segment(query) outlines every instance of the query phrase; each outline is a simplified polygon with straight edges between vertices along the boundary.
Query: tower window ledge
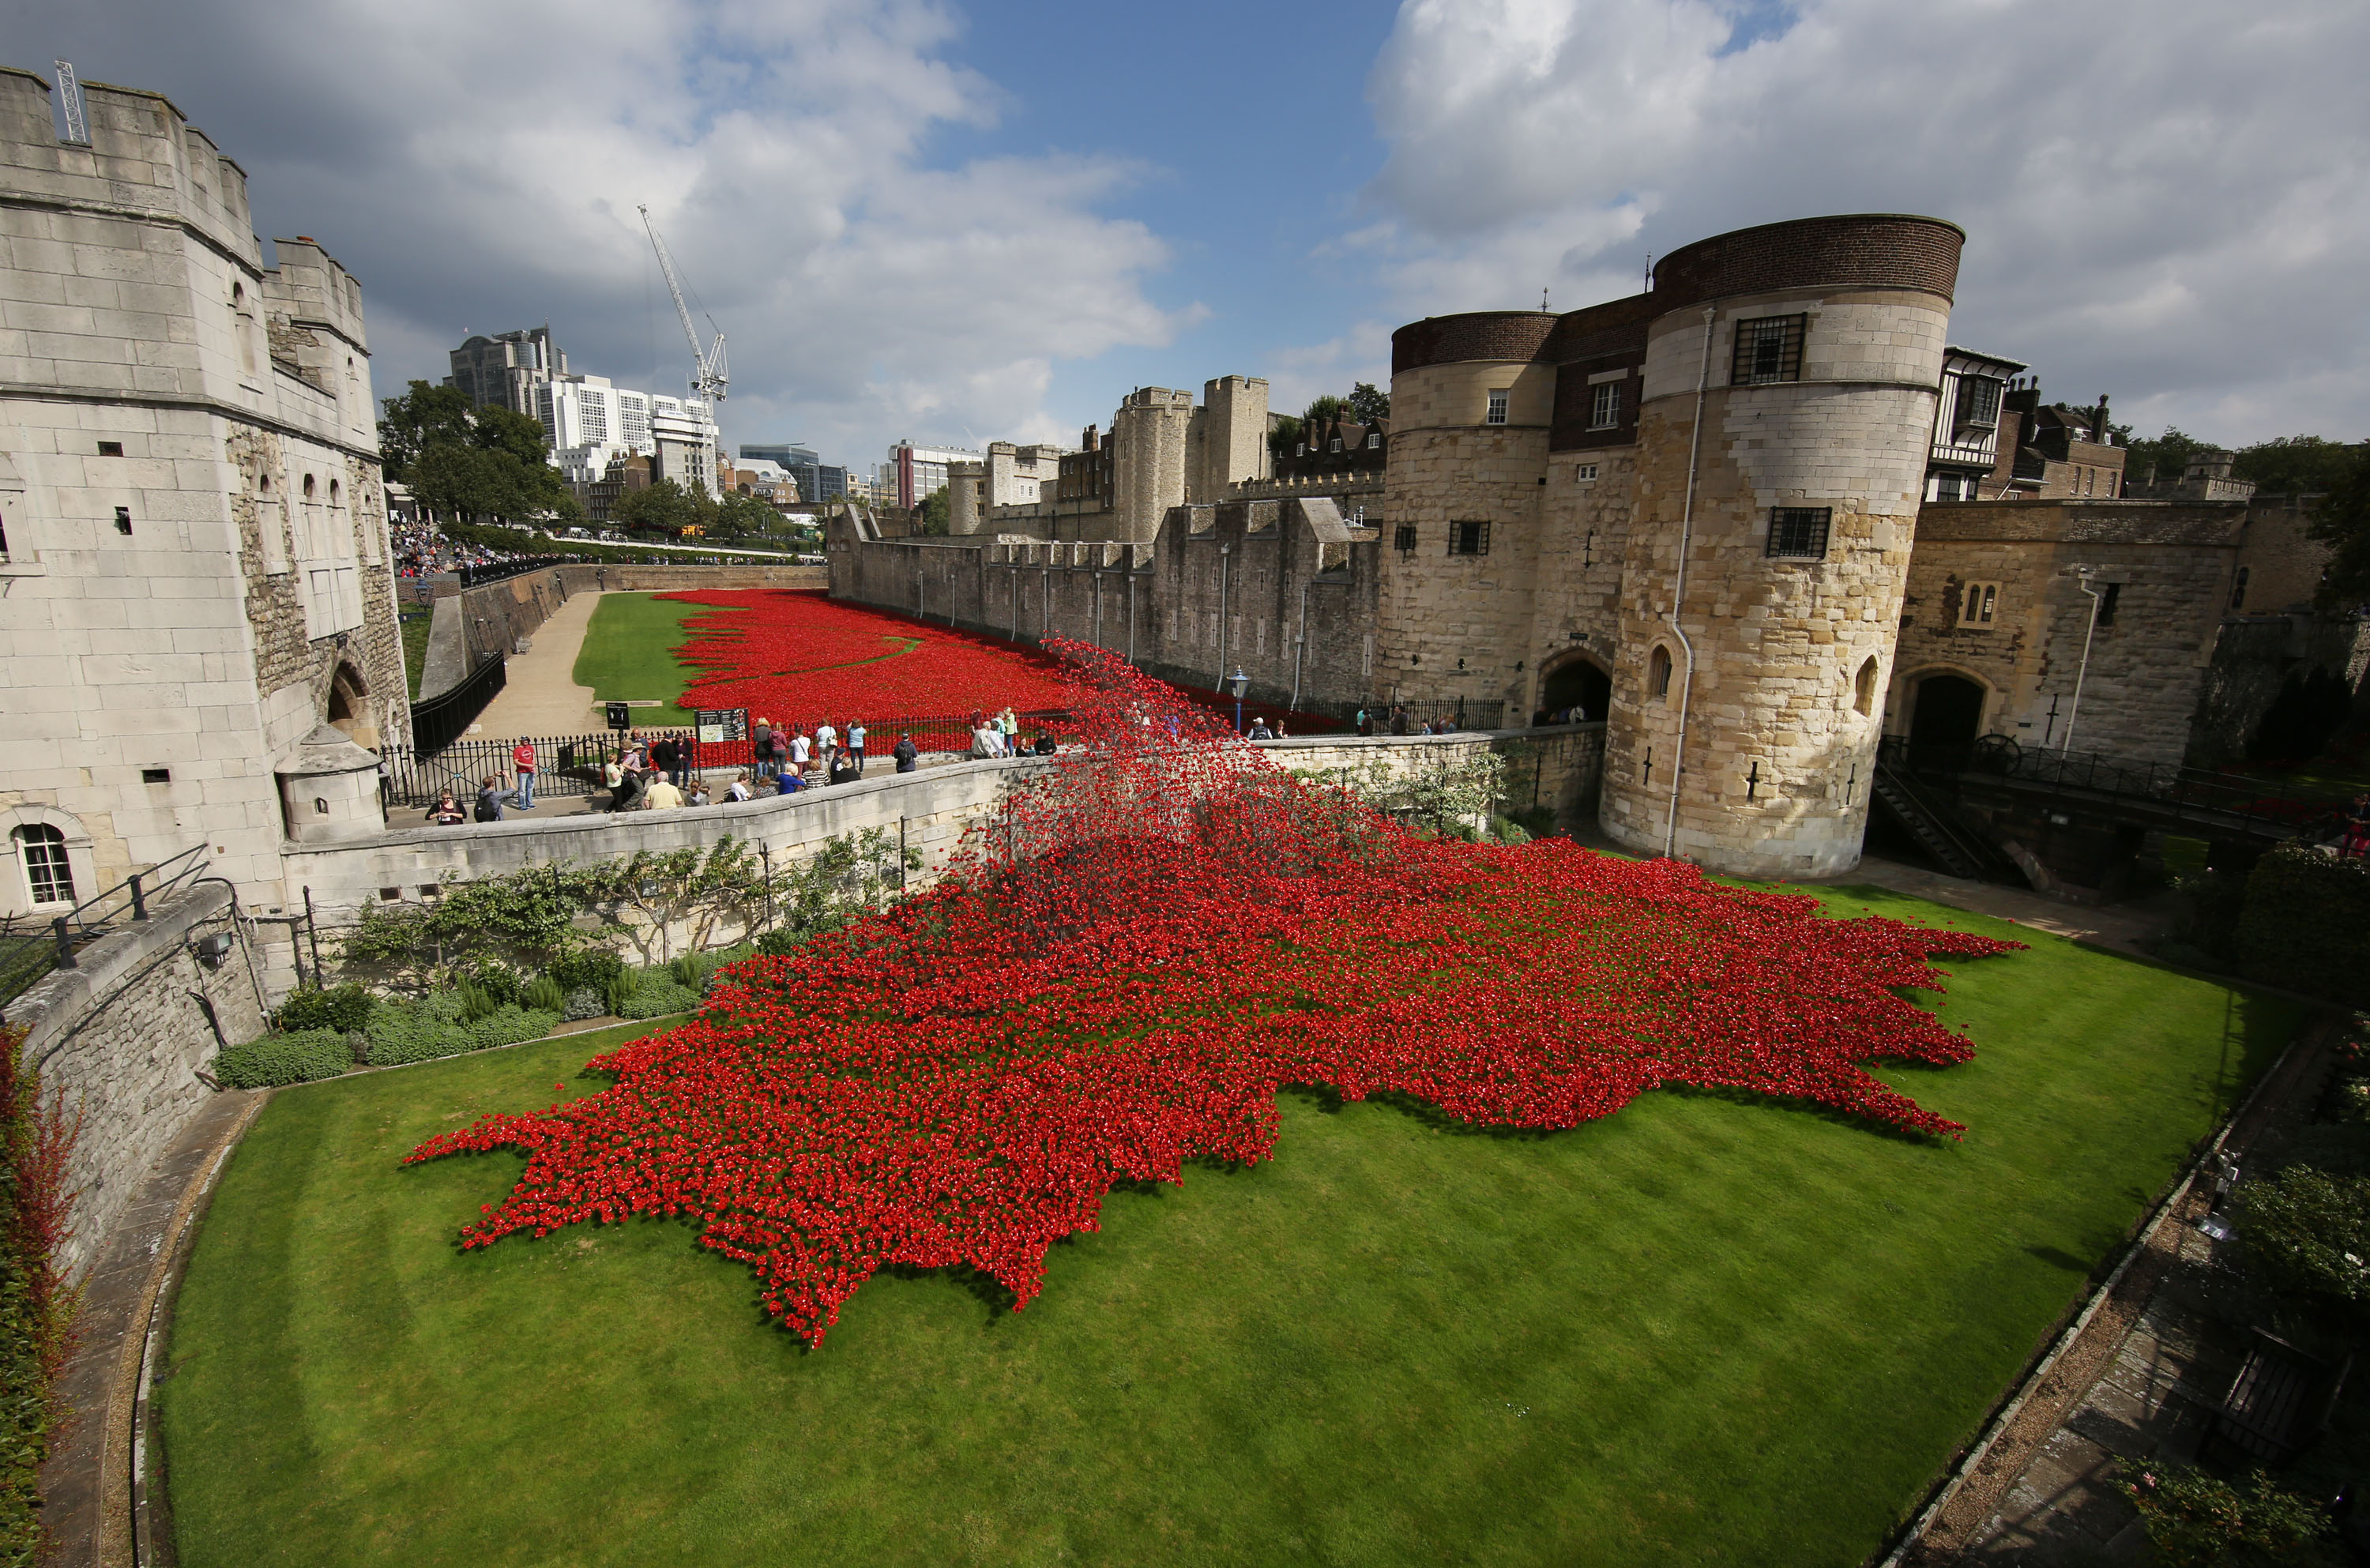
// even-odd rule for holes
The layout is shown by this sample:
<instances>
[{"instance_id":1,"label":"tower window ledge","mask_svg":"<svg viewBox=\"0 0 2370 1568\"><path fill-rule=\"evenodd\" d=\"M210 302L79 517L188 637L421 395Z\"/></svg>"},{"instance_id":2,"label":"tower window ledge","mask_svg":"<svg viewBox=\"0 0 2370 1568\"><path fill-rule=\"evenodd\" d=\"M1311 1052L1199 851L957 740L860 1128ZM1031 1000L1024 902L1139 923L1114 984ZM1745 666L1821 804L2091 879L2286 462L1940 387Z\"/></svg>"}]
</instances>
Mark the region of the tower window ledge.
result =
<instances>
[{"instance_id":1,"label":"tower window ledge","mask_svg":"<svg viewBox=\"0 0 2370 1568\"><path fill-rule=\"evenodd\" d=\"M47 575L46 563L29 560L20 561L0 559L0 579L38 577Z\"/></svg>"}]
</instances>

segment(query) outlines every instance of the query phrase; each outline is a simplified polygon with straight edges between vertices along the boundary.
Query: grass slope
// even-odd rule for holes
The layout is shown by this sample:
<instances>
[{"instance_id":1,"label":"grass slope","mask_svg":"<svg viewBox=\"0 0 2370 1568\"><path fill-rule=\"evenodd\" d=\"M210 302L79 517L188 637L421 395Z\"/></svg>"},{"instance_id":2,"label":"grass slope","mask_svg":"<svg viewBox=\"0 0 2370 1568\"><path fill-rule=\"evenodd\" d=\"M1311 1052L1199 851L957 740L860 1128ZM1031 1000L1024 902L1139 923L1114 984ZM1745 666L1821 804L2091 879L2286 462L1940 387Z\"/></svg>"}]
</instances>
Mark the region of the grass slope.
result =
<instances>
[{"instance_id":1,"label":"grass slope","mask_svg":"<svg viewBox=\"0 0 2370 1568\"><path fill-rule=\"evenodd\" d=\"M675 719L674 704L696 672L679 663L671 651L688 639L681 625L685 617L702 612L708 607L685 602L662 600L650 594L604 594L595 608L571 674L577 685L592 686L598 700L659 700L668 718L637 716L638 721L656 724Z\"/></svg>"},{"instance_id":2,"label":"grass slope","mask_svg":"<svg viewBox=\"0 0 2370 1568\"><path fill-rule=\"evenodd\" d=\"M538 1104L592 1050L581 1037L287 1092L269 1106L228 1167L180 1295L162 1406L184 1568L275 1563L1352 1562L1857 1563L1904 1513L2188 1148L2294 1031L2295 1008L1889 894L1852 889L1833 903L2029 939L2036 951L1962 964L1944 1014L1979 1042L1973 1065L1885 1075L1972 1129L1963 1144L1925 1145L1781 1104L1665 1092L1570 1133L1511 1136L1444 1124L1419 1110L1287 1095L1276 1159L1248 1171L1192 1169L1183 1188L1113 1193L1099 1231L1055 1249L1043 1297L1017 1317L943 1272L869 1283L816 1354L761 1320L752 1277L664 1223L580 1229L460 1255L454 1233L523 1168L509 1155L396 1168L415 1141L489 1111Z\"/></svg>"}]
</instances>

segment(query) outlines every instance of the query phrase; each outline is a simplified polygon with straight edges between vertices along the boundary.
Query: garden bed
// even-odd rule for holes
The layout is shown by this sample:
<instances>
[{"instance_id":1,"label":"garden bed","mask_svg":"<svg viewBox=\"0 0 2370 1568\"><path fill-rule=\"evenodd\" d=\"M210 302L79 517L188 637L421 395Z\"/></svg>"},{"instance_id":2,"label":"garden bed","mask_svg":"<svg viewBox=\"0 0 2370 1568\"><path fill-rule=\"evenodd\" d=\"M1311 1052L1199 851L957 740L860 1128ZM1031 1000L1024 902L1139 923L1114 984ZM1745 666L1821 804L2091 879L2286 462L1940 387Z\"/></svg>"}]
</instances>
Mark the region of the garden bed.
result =
<instances>
[{"instance_id":1,"label":"garden bed","mask_svg":"<svg viewBox=\"0 0 2370 1568\"><path fill-rule=\"evenodd\" d=\"M598 1092L584 1041L558 1039L340 1081L272 1102L227 1169L182 1291L162 1401L182 1563L859 1560L1858 1562L1907 1510L2164 1180L2296 1026L2295 1007L1908 899L1859 890L1820 894L1839 914L1866 910L2031 942L2012 959L1954 964L1948 1017L1979 1043L1962 1066L1880 1068L1877 1077L1967 1128L1963 1141L1920 1138L1732 1092L1652 1092L1614 1117L1548 1134L1472 1127L1420 1106L1285 1092L1274 1157L1250 1168L1191 1167L1183 1186L1115 1189L1093 1230L1053 1248L1042 1296L1018 1316L1000 1292L964 1273L890 1270L863 1286L819 1352L766 1320L754 1277L664 1221L579 1228L460 1252L454 1223L507 1193L524 1162L509 1153L396 1168L412 1147L486 1114Z\"/></svg>"}]
</instances>

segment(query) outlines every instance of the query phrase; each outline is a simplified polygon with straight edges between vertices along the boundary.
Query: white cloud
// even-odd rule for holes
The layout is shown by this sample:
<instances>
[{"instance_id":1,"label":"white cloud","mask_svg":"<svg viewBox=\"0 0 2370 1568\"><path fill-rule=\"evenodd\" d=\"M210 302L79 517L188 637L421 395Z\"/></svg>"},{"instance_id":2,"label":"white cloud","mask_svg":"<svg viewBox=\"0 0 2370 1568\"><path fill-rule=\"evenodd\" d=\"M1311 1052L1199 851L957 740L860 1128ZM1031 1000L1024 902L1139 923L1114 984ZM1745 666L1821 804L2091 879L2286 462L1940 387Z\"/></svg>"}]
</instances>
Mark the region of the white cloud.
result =
<instances>
[{"instance_id":1,"label":"white cloud","mask_svg":"<svg viewBox=\"0 0 2370 1568\"><path fill-rule=\"evenodd\" d=\"M1548 282L1560 306L1633 291L1647 254L1749 224L1835 211L1906 210L1950 217L1969 230L1954 334L2033 363L2047 388L2084 400L2105 389L2146 430L2169 421L2236 442L2301 431L2358 438L2370 432L2370 326L2360 280L2370 240L2370 103L2355 79L2370 43L2370 6L2268 0L2239 8L2197 0L1801 0L1785 29L1735 48L1735 6L1694 0L1408 0L1370 78L1369 98L1389 156L1368 190L1361 239L1403 318L1451 310L1532 306Z\"/></svg>"},{"instance_id":2,"label":"white cloud","mask_svg":"<svg viewBox=\"0 0 2370 1568\"><path fill-rule=\"evenodd\" d=\"M646 202L700 302L728 333L734 383L723 412L728 440L800 438L855 465L878 461L887 442L1044 428L1051 361L1166 341L1192 317L1157 308L1143 282L1169 261L1167 245L1141 224L1101 217L1096 206L1137 175L1126 163L1095 157L985 158L947 165L932 156L950 129L992 124L1006 104L999 88L947 57L960 29L947 8L915 0L421 0L397 7L336 0L301 12L249 0L195 12L146 0L101 0L59 23L61 45L89 76L166 91L248 170L259 225L315 235L363 280L382 394L410 375L439 379L459 334L550 321L575 369L678 390L691 358L634 208Z\"/></svg>"}]
</instances>

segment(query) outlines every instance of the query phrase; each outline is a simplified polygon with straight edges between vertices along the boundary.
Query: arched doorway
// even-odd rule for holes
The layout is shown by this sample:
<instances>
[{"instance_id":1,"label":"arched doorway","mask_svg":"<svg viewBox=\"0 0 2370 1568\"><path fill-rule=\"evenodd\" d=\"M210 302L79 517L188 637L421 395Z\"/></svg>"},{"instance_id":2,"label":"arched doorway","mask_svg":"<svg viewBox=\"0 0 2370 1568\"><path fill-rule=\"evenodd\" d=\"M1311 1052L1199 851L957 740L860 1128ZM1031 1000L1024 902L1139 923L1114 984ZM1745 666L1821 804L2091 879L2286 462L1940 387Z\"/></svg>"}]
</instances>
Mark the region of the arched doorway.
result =
<instances>
[{"instance_id":1,"label":"arched doorway","mask_svg":"<svg viewBox=\"0 0 2370 1568\"><path fill-rule=\"evenodd\" d=\"M1925 675L1916 685L1909 735L1912 753L1965 752L1981 733L1986 691L1983 686L1971 679L1948 673Z\"/></svg>"},{"instance_id":2,"label":"arched doorway","mask_svg":"<svg viewBox=\"0 0 2370 1568\"><path fill-rule=\"evenodd\" d=\"M325 721L365 750L377 750L378 733L368 698L368 686L359 671L350 663L340 662L333 673L325 705Z\"/></svg>"},{"instance_id":3,"label":"arched doorway","mask_svg":"<svg viewBox=\"0 0 2370 1568\"><path fill-rule=\"evenodd\" d=\"M1602 721L1608 715L1611 678L1603 669L1585 658L1575 657L1544 674L1540 691L1539 707L1541 713L1550 719L1567 709L1576 709L1572 716L1575 721Z\"/></svg>"}]
</instances>

